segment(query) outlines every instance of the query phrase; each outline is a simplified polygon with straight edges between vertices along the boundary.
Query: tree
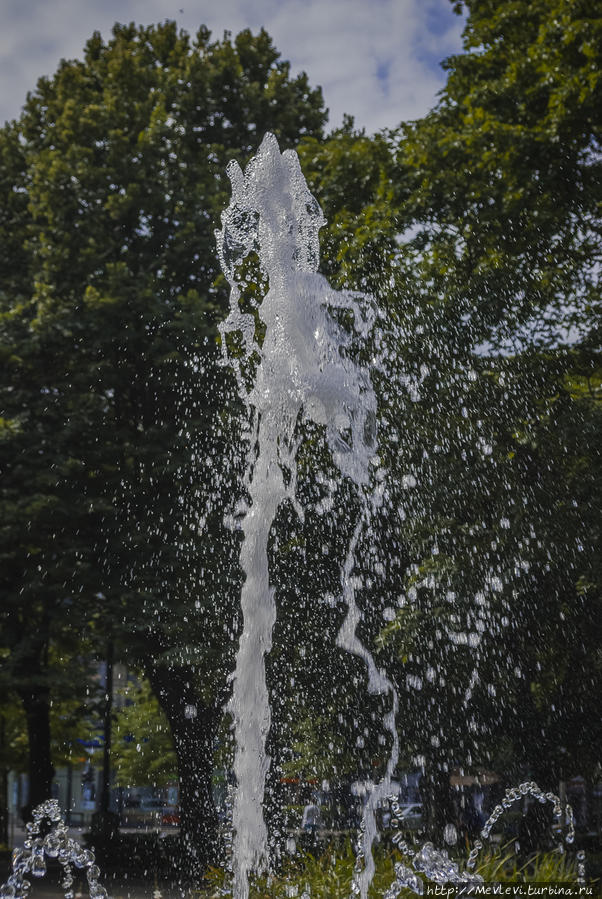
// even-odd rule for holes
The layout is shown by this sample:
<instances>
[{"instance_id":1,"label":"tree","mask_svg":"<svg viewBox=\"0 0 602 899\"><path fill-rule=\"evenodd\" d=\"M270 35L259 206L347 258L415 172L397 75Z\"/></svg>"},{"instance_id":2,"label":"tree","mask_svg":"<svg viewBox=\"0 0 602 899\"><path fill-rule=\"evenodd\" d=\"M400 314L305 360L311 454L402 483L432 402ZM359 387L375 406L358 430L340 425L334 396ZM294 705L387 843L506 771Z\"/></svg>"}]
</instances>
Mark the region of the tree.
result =
<instances>
[{"instance_id":1,"label":"tree","mask_svg":"<svg viewBox=\"0 0 602 899\"><path fill-rule=\"evenodd\" d=\"M383 312L385 378L380 378L382 455L391 471L390 541L384 557L401 557L402 571L379 583L378 599L363 591L364 609L373 620L383 604L398 611L381 636L382 662L394 647L405 763L424 767L430 833L438 836L449 819L449 768L494 764L511 778L530 770L551 788L571 766L593 772L597 757L599 716L588 700L600 691L599 570L594 549L599 531L599 385L600 119L600 17L588 3L535 4L469 3L464 53L447 61L448 84L436 109L423 119L373 141L346 129L325 143L305 141L300 155L330 223L322 240L329 274L373 291Z\"/></svg>"},{"instance_id":2,"label":"tree","mask_svg":"<svg viewBox=\"0 0 602 899\"><path fill-rule=\"evenodd\" d=\"M501 759L500 732L511 739L514 756L505 766L509 776L526 765L551 787L569 764L593 772L599 741L599 718L589 704L590 684L600 684L600 584L594 549L598 533L599 353L600 174L602 18L589 2L504 3L493 1L458 4L466 9L465 52L446 61L448 82L435 109L422 120L401 127L397 143L400 250L396 280L401 339L400 361L416 400L396 398L393 415L416 440L400 441L398 459L412 480L403 505L405 542L412 559L401 609L388 632L403 663L397 679L413 684L401 706L407 741L432 769ZM567 753L561 767L557 746Z\"/></svg>"},{"instance_id":3,"label":"tree","mask_svg":"<svg viewBox=\"0 0 602 899\"><path fill-rule=\"evenodd\" d=\"M408 224L417 223L416 249L435 240L440 272L446 276L442 290L455 305L457 320L467 315L464 331L477 343L487 337L498 344L530 325L529 338L547 347L572 326L595 342L600 314L597 269L599 263L600 119L602 19L590 0L543 0L534 3L489 1L464 3L468 14L464 36L464 53L447 59L448 81L437 106L425 119L403 126L398 161L408 174L402 190Z\"/></svg>"},{"instance_id":4,"label":"tree","mask_svg":"<svg viewBox=\"0 0 602 899\"><path fill-rule=\"evenodd\" d=\"M272 130L287 147L304 134L320 134L325 117L320 91L309 87L306 75L292 77L265 31L212 42L203 27L193 39L169 23L154 27L116 26L107 45L97 33L87 43L83 61L63 61L54 77L40 79L19 120L2 131L3 154L12 162L3 186L7 212L2 223L10 238L2 249L2 309L6 410L11 431L8 500L16 510L4 543L15 574L7 579L11 611L19 608L20 583L34 589L25 534L32 530L43 553L43 577L55 584L48 619L81 628L90 620L103 644L109 630L120 654L144 667L172 728L178 758L181 793L181 827L188 854L197 853L200 865L215 855L216 818L210 791L213 745L225 698L237 617L236 538L222 523L239 460L232 458L222 476L216 472L237 427L229 377L218 366L216 324L223 302L212 232L226 199L223 172L230 157L244 160L264 130ZM50 514L32 519L30 504L39 483L51 479L41 509L53 504L61 518L61 529L50 529ZM53 447L59 488L40 447ZM82 617L69 621L64 606L81 610ZM48 606L48 591L40 584L39 603ZM196 706L197 717L185 718L185 706Z\"/></svg>"},{"instance_id":5,"label":"tree","mask_svg":"<svg viewBox=\"0 0 602 899\"><path fill-rule=\"evenodd\" d=\"M147 682L143 682L134 688L129 684L123 691L124 704L120 707L115 716L115 746L112 757L116 782L121 786L137 785L162 786L172 783L177 779L177 761L173 748L173 744L169 724Z\"/></svg>"}]
</instances>

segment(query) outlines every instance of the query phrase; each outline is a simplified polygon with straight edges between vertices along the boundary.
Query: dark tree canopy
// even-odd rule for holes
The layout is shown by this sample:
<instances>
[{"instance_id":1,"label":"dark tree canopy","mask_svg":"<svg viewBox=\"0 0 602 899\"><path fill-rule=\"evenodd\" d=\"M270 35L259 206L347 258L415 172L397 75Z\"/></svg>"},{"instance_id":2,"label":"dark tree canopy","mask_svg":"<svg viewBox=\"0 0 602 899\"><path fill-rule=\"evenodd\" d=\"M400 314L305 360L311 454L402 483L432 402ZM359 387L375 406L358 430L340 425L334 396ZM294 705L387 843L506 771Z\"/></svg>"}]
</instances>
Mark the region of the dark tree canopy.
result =
<instances>
[{"instance_id":1,"label":"dark tree canopy","mask_svg":"<svg viewBox=\"0 0 602 899\"><path fill-rule=\"evenodd\" d=\"M83 61L63 61L53 77L40 79L20 118L0 132L2 161L0 327L2 331L3 398L3 576L6 592L1 631L7 669L18 685L21 677L46 731L53 674L47 650L64 630L94 639L101 659L110 639L122 658L146 670L171 723L181 768L183 832L210 852L215 820L210 797L212 742L221 717L237 624L237 540L222 524L238 459L232 448L237 412L227 371L219 368L216 325L224 302L213 234L229 192L224 168L231 157L244 162L264 131L272 130L286 148L305 135L320 136L325 117L320 89L310 88L306 75L292 76L265 31L214 41L204 27L192 39L170 22L151 27L116 26L107 44L96 33L86 45ZM52 770L49 755L38 762L31 742L33 798L48 792ZM185 704L196 703L200 712L192 722L184 719Z\"/></svg>"}]
</instances>

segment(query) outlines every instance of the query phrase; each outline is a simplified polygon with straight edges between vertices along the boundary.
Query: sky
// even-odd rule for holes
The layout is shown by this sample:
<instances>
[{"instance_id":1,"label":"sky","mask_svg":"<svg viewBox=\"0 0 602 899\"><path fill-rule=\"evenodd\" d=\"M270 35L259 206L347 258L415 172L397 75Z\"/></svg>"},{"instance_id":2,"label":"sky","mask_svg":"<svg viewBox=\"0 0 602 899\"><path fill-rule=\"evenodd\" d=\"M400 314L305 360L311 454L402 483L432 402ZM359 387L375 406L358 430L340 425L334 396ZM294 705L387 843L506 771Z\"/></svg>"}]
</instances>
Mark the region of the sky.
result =
<instances>
[{"instance_id":1,"label":"sky","mask_svg":"<svg viewBox=\"0 0 602 899\"><path fill-rule=\"evenodd\" d=\"M292 74L306 70L311 86L322 85L331 127L340 125L344 112L354 116L356 124L370 132L424 115L431 108L446 80L439 61L461 48L462 19L453 14L449 0L3 0L0 40L0 123L18 116L27 94L40 76L53 74L61 58L81 58L85 41L98 29L106 40L115 21L148 24L172 20L192 34L204 23L218 39L226 29L235 34L247 26L255 32L264 26L284 59L291 61Z\"/></svg>"}]
</instances>

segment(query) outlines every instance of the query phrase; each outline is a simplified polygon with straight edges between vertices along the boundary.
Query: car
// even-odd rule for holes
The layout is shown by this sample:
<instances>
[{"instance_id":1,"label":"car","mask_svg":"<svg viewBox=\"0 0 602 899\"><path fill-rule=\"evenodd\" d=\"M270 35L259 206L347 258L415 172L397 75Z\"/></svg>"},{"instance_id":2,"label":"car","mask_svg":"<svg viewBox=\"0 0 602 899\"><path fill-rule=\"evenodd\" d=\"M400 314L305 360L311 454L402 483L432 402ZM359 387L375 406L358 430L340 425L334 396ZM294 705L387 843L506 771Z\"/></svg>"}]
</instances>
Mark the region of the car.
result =
<instances>
[{"instance_id":1,"label":"car","mask_svg":"<svg viewBox=\"0 0 602 899\"><path fill-rule=\"evenodd\" d=\"M174 806L165 806L162 811L161 822L162 826L179 826L180 822L180 816L178 807Z\"/></svg>"},{"instance_id":2,"label":"car","mask_svg":"<svg viewBox=\"0 0 602 899\"><path fill-rule=\"evenodd\" d=\"M395 829L399 828L402 830L419 830L422 826L422 805L419 803L406 803L399 806L400 811L395 817L399 824L390 825L394 818L391 806L389 799L381 799L377 804L376 815L378 826L383 829L387 829L392 826Z\"/></svg>"}]
</instances>

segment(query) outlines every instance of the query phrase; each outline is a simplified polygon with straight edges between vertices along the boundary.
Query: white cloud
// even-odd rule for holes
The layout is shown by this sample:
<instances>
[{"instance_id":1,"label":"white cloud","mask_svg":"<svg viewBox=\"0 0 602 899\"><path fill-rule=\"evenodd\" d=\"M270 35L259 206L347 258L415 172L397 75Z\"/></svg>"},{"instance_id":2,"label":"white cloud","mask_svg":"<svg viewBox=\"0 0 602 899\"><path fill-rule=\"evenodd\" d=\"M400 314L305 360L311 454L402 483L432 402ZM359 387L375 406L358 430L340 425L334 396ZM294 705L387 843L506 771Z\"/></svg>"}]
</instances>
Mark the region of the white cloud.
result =
<instances>
[{"instance_id":1,"label":"white cloud","mask_svg":"<svg viewBox=\"0 0 602 899\"><path fill-rule=\"evenodd\" d=\"M322 84L331 125L339 124L345 111L355 117L357 125L370 131L397 125L400 121L421 116L433 105L438 90L444 85L444 75L436 62L460 48L461 21L453 14L448 0L37 0L35 0L8 0L4 6L2 32L0 36L0 122L18 115L28 90L34 89L38 76L53 74L61 58L81 57L83 45L96 28L107 38L114 21L134 21L143 24L171 19L193 34L201 24L206 24L217 39L226 28L234 34L246 27L267 29L283 57L291 62L293 72L307 71L311 85Z\"/></svg>"}]
</instances>

